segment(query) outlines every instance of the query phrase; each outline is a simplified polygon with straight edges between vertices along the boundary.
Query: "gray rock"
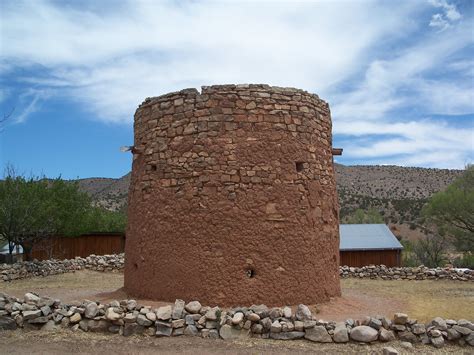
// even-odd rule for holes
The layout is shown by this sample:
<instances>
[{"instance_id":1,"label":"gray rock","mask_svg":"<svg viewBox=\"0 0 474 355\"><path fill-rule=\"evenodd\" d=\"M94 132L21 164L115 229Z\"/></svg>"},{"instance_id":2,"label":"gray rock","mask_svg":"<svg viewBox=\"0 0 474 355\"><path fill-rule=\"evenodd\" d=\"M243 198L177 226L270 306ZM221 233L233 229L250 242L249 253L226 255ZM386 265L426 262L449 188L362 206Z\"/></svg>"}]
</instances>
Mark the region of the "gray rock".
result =
<instances>
[{"instance_id":1,"label":"gray rock","mask_svg":"<svg viewBox=\"0 0 474 355\"><path fill-rule=\"evenodd\" d=\"M429 332L432 337L438 337L442 336L442 334L440 330L436 329L431 329Z\"/></svg>"},{"instance_id":2,"label":"gray rock","mask_svg":"<svg viewBox=\"0 0 474 355\"><path fill-rule=\"evenodd\" d=\"M398 355L399 353L395 348L391 347L384 347L383 350L383 355Z\"/></svg>"},{"instance_id":3,"label":"gray rock","mask_svg":"<svg viewBox=\"0 0 474 355\"><path fill-rule=\"evenodd\" d=\"M275 307L269 311L269 317L274 320L275 319L282 317L282 312L281 308Z\"/></svg>"},{"instance_id":4,"label":"gray rock","mask_svg":"<svg viewBox=\"0 0 474 355\"><path fill-rule=\"evenodd\" d=\"M451 328L447 330L447 339L450 340L456 340L460 338L461 338L461 334L454 329L452 328Z\"/></svg>"},{"instance_id":5,"label":"gray rock","mask_svg":"<svg viewBox=\"0 0 474 355\"><path fill-rule=\"evenodd\" d=\"M474 347L474 332L470 334L465 338L465 340L469 345Z\"/></svg>"},{"instance_id":6,"label":"gray rock","mask_svg":"<svg viewBox=\"0 0 474 355\"><path fill-rule=\"evenodd\" d=\"M368 326L369 326L377 330L379 330L382 326L382 322L379 320L375 318L371 318L368 324Z\"/></svg>"},{"instance_id":7,"label":"gray rock","mask_svg":"<svg viewBox=\"0 0 474 355\"><path fill-rule=\"evenodd\" d=\"M190 313L193 314L198 314L202 306L200 302L198 301L192 301L185 305L185 310Z\"/></svg>"},{"instance_id":8,"label":"gray rock","mask_svg":"<svg viewBox=\"0 0 474 355\"><path fill-rule=\"evenodd\" d=\"M24 296L24 302L27 303L32 303L36 304L40 301L40 297L37 295L33 293L26 293Z\"/></svg>"},{"instance_id":9,"label":"gray rock","mask_svg":"<svg viewBox=\"0 0 474 355\"><path fill-rule=\"evenodd\" d=\"M316 327L309 328L305 330L305 336L303 336L307 339L315 342L328 343L332 342L332 338L331 337L324 326L314 326Z\"/></svg>"},{"instance_id":10,"label":"gray rock","mask_svg":"<svg viewBox=\"0 0 474 355\"><path fill-rule=\"evenodd\" d=\"M89 331L93 332L104 333L108 332L110 327L110 323L105 320L87 320L88 324L88 327Z\"/></svg>"},{"instance_id":11,"label":"gray rock","mask_svg":"<svg viewBox=\"0 0 474 355\"><path fill-rule=\"evenodd\" d=\"M30 311L25 311L21 314L23 314L23 320L25 321L36 318L41 316L42 313L41 310L34 310Z\"/></svg>"},{"instance_id":12,"label":"gray rock","mask_svg":"<svg viewBox=\"0 0 474 355\"><path fill-rule=\"evenodd\" d=\"M378 336L378 332L375 329L368 326L356 326L351 330L350 334L350 338L353 340L361 342L371 342L377 340Z\"/></svg>"},{"instance_id":13,"label":"gray rock","mask_svg":"<svg viewBox=\"0 0 474 355\"><path fill-rule=\"evenodd\" d=\"M162 320L169 320L172 316L172 309L171 305L167 305L167 306L160 307L156 310L157 318L157 319Z\"/></svg>"},{"instance_id":14,"label":"gray rock","mask_svg":"<svg viewBox=\"0 0 474 355\"><path fill-rule=\"evenodd\" d=\"M265 305L252 305L250 308L253 312L259 315L261 319L265 318L269 316L269 311L267 306Z\"/></svg>"},{"instance_id":15,"label":"gray rock","mask_svg":"<svg viewBox=\"0 0 474 355\"><path fill-rule=\"evenodd\" d=\"M132 299L131 300L127 300L126 305L127 310L130 311L134 311L137 306L137 301Z\"/></svg>"},{"instance_id":16,"label":"gray rock","mask_svg":"<svg viewBox=\"0 0 474 355\"><path fill-rule=\"evenodd\" d=\"M426 329L424 324L419 323L412 325L412 332L417 335L420 335L426 333Z\"/></svg>"},{"instance_id":17,"label":"gray rock","mask_svg":"<svg viewBox=\"0 0 474 355\"><path fill-rule=\"evenodd\" d=\"M153 322L155 322L157 319L156 313L150 311L145 314L146 318Z\"/></svg>"},{"instance_id":18,"label":"gray rock","mask_svg":"<svg viewBox=\"0 0 474 355\"><path fill-rule=\"evenodd\" d=\"M185 324L188 325L194 325L195 323L195 321L193 315L186 315L185 318Z\"/></svg>"},{"instance_id":19,"label":"gray rock","mask_svg":"<svg viewBox=\"0 0 474 355\"><path fill-rule=\"evenodd\" d=\"M199 332L195 325L189 325L184 328L184 335L192 336L196 336L199 335Z\"/></svg>"},{"instance_id":20,"label":"gray rock","mask_svg":"<svg viewBox=\"0 0 474 355\"><path fill-rule=\"evenodd\" d=\"M286 319L290 319L292 316L292 312L291 308L286 306L282 309L283 317L288 318Z\"/></svg>"},{"instance_id":21,"label":"gray rock","mask_svg":"<svg viewBox=\"0 0 474 355\"><path fill-rule=\"evenodd\" d=\"M303 304L299 304L295 315L297 320L302 320L302 321L306 320L310 320L312 319L312 315L311 312L307 306Z\"/></svg>"},{"instance_id":22,"label":"gray rock","mask_svg":"<svg viewBox=\"0 0 474 355\"><path fill-rule=\"evenodd\" d=\"M241 312L236 312L232 318L232 324L237 325L242 322L244 318L244 314Z\"/></svg>"},{"instance_id":23,"label":"gray rock","mask_svg":"<svg viewBox=\"0 0 474 355\"><path fill-rule=\"evenodd\" d=\"M38 317L28 320L28 323L33 324L44 324L48 322L49 318L44 316L39 316L41 317Z\"/></svg>"},{"instance_id":24,"label":"gray rock","mask_svg":"<svg viewBox=\"0 0 474 355\"><path fill-rule=\"evenodd\" d=\"M402 332L398 333L398 336L401 341L407 341L405 342L415 343L419 342L419 338L411 332L409 331L404 331L406 332Z\"/></svg>"},{"instance_id":25,"label":"gray rock","mask_svg":"<svg viewBox=\"0 0 474 355\"><path fill-rule=\"evenodd\" d=\"M457 325L454 325L452 328L458 332L463 335L468 335L472 333L473 331L470 329L469 328Z\"/></svg>"},{"instance_id":26,"label":"gray rock","mask_svg":"<svg viewBox=\"0 0 474 355\"><path fill-rule=\"evenodd\" d=\"M264 330L266 331L270 331L272 324L272 322L270 318L268 317L264 318L260 321L260 322L263 327Z\"/></svg>"},{"instance_id":27,"label":"gray rock","mask_svg":"<svg viewBox=\"0 0 474 355\"><path fill-rule=\"evenodd\" d=\"M263 326L260 324L253 324L251 328L252 333L257 334L262 334L263 332Z\"/></svg>"},{"instance_id":28,"label":"gray rock","mask_svg":"<svg viewBox=\"0 0 474 355\"><path fill-rule=\"evenodd\" d=\"M395 340L395 336L393 332L384 328L381 328L379 335L379 340L382 342L389 342Z\"/></svg>"},{"instance_id":29,"label":"gray rock","mask_svg":"<svg viewBox=\"0 0 474 355\"><path fill-rule=\"evenodd\" d=\"M474 323L471 322L465 319L460 319L457 323L457 325L468 328L474 331Z\"/></svg>"},{"instance_id":30,"label":"gray rock","mask_svg":"<svg viewBox=\"0 0 474 355\"><path fill-rule=\"evenodd\" d=\"M440 348L444 346L444 339L441 335L440 337L435 337L431 338L431 342L435 348Z\"/></svg>"},{"instance_id":31,"label":"gray rock","mask_svg":"<svg viewBox=\"0 0 474 355\"><path fill-rule=\"evenodd\" d=\"M172 314L172 318L174 319L178 319L182 318L185 305L185 303L184 301L180 299L176 299L175 302Z\"/></svg>"},{"instance_id":32,"label":"gray rock","mask_svg":"<svg viewBox=\"0 0 474 355\"><path fill-rule=\"evenodd\" d=\"M185 328L183 327L179 327L181 328L173 328L172 335L170 336L179 336L184 335L184 332Z\"/></svg>"},{"instance_id":33,"label":"gray rock","mask_svg":"<svg viewBox=\"0 0 474 355\"><path fill-rule=\"evenodd\" d=\"M346 327L344 323L336 325L333 335L334 342L339 343L344 343L349 341L349 335Z\"/></svg>"},{"instance_id":34,"label":"gray rock","mask_svg":"<svg viewBox=\"0 0 474 355\"><path fill-rule=\"evenodd\" d=\"M137 317L137 320L136 320L139 325L146 327L150 326L154 323L152 321L148 319L145 315L141 314L140 313ZM183 321L184 323L184 320Z\"/></svg>"},{"instance_id":35,"label":"gray rock","mask_svg":"<svg viewBox=\"0 0 474 355\"><path fill-rule=\"evenodd\" d=\"M277 333L281 332L282 328L282 326L278 320L276 320L271 324L271 329L269 330L273 333Z\"/></svg>"},{"instance_id":36,"label":"gray rock","mask_svg":"<svg viewBox=\"0 0 474 355\"><path fill-rule=\"evenodd\" d=\"M400 345L402 348L407 349L413 349L413 346L411 342L401 342Z\"/></svg>"},{"instance_id":37,"label":"gray rock","mask_svg":"<svg viewBox=\"0 0 474 355\"><path fill-rule=\"evenodd\" d=\"M43 313L44 316L49 316L47 315L51 314L51 309L50 307L46 305L47 306L44 306L40 308L42 313Z\"/></svg>"},{"instance_id":38,"label":"gray rock","mask_svg":"<svg viewBox=\"0 0 474 355\"><path fill-rule=\"evenodd\" d=\"M171 327L174 328L181 328L185 326L185 320L183 319L175 319L177 320L172 320L171 323Z\"/></svg>"},{"instance_id":39,"label":"gray rock","mask_svg":"<svg viewBox=\"0 0 474 355\"><path fill-rule=\"evenodd\" d=\"M270 333L270 338L280 340L292 340L302 338L305 336L305 332L293 331L289 331L291 332L272 333Z\"/></svg>"},{"instance_id":40,"label":"gray rock","mask_svg":"<svg viewBox=\"0 0 474 355\"><path fill-rule=\"evenodd\" d=\"M136 322L137 316L136 314L131 313L127 313L123 319L124 322L127 323L131 323Z\"/></svg>"},{"instance_id":41,"label":"gray rock","mask_svg":"<svg viewBox=\"0 0 474 355\"><path fill-rule=\"evenodd\" d=\"M439 317L437 317L433 319L431 323L436 329L443 330L447 330L447 326L446 322L443 318Z\"/></svg>"},{"instance_id":42,"label":"gray rock","mask_svg":"<svg viewBox=\"0 0 474 355\"><path fill-rule=\"evenodd\" d=\"M304 322L300 321L295 321L294 323L294 327L295 331L304 331Z\"/></svg>"},{"instance_id":43,"label":"gray rock","mask_svg":"<svg viewBox=\"0 0 474 355\"><path fill-rule=\"evenodd\" d=\"M15 330L17 327L17 322L13 319L9 317L5 316L0 316L0 330Z\"/></svg>"},{"instance_id":44,"label":"gray rock","mask_svg":"<svg viewBox=\"0 0 474 355\"><path fill-rule=\"evenodd\" d=\"M99 309L98 310L98 306L95 302L91 302L86 305L84 314L85 318L93 319L94 318L97 316Z\"/></svg>"},{"instance_id":45,"label":"gray rock","mask_svg":"<svg viewBox=\"0 0 474 355\"><path fill-rule=\"evenodd\" d=\"M250 331L245 329L237 329L229 325L225 324L220 328L219 333L220 337L225 340L244 339L249 337L250 333Z\"/></svg>"},{"instance_id":46,"label":"gray rock","mask_svg":"<svg viewBox=\"0 0 474 355\"><path fill-rule=\"evenodd\" d=\"M217 320L218 316L218 314L220 311L219 307L214 307L210 309L205 313L205 318L208 320Z\"/></svg>"},{"instance_id":47,"label":"gray rock","mask_svg":"<svg viewBox=\"0 0 474 355\"><path fill-rule=\"evenodd\" d=\"M112 321L116 321L120 319L121 319L121 315L115 312L114 307L110 307L106 309L105 315L106 319Z\"/></svg>"},{"instance_id":48,"label":"gray rock","mask_svg":"<svg viewBox=\"0 0 474 355\"><path fill-rule=\"evenodd\" d=\"M173 329L174 328L171 328L170 324L163 324L163 322L158 323L157 321L156 330L156 336L167 336L167 337L171 336Z\"/></svg>"},{"instance_id":49,"label":"gray rock","mask_svg":"<svg viewBox=\"0 0 474 355\"><path fill-rule=\"evenodd\" d=\"M393 320L395 324L401 325L405 325L407 323L408 319L408 315L403 313L395 313L394 316L394 320Z\"/></svg>"}]
</instances>

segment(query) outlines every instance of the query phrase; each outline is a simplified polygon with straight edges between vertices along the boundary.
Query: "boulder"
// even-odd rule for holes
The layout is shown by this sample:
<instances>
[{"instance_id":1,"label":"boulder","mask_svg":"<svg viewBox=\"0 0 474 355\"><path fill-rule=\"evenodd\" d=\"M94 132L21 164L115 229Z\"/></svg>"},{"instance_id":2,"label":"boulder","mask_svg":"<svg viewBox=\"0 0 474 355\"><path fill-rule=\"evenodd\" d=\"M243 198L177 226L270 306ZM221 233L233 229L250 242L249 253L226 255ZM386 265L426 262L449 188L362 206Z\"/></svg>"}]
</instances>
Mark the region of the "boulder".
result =
<instances>
[{"instance_id":1,"label":"boulder","mask_svg":"<svg viewBox=\"0 0 474 355\"><path fill-rule=\"evenodd\" d=\"M140 325L146 327L150 326L154 323L145 316L147 315L142 314L138 314L136 322ZM184 320L183 321L184 323Z\"/></svg>"},{"instance_id":2,"label":"boulder","mask_svg":"<svg viewBox=\"0 0 474 355\"><path fill-rule=\"evenodd\" d=\"M440 348L444 346L444 339L441 335L440 337L435 337L431 338L431 342L435 348Z\"/></svg>"},{"instance_id":3,"label":"boulder","mask_svg":"<svg viewBox=\"0 0 474 355\"><path fill-rule=\"evenodd\" d=\"M24 296L24 302L27 303L31 303L36 304L40 301L40 297L37 295L33 293L26 293Z\"/></svg>"},{"instance_id":4,"label":"boulder","mask_svg":"<svg viewBox=\"0 0 474 355\"><path fill-rule=\"evenodd\" d=\"M447 324L445 320L444 319L440 317L437 317L433 319L431 323L436 329L443 330L447 330Z\"/></svg>"},{"instance_id":5,"label":"boulder","mask_svg":"<svg viewBox=\"0 0 474 355\"><path fill-rule=\"evenodd\" d=\"M408 319L408 315L403 313L395 313L394 316L393 322L396 324L400 325L404 325L407 323Z\"/></svg>"},{"instance_id":6,"label":"boulder","mask_svg":"<svg viewBox=\"0 0 474 355\"><path fill-rule=\"evenodd\" d=\"M250 331L245 329L238 329L226 324L220 328L219 333L220 337L225 340L229 340L242 339L248 338L250 335Z\"/></svg>"},{"instance_id":7,"label":"boulder","mask_svg":"<svg viewBox=\"0 0 474 355\"><path fill-rule=\"evenodd\" d=\"M92 319L96 317L99 311L98 306L95 302L89 302L85 307L84 315L86 319L87 318Z\"/></svg>"},{"instance_id":8,"label":"boulder","mask_svg":"<svg viewBox=\"0 0 474 355\"><path fill-rule=\"evenodd\" d=\"M277 333L281 332L282 328L282 326L278 320L275 320L271 325L270 331L273 333Z\"/></svg>"},{"instance_id":9,"label":"boulder","mask_svg":"<svg viewBox=\"0 0 474 355\"><path fill-rule=\"evenodd\" d=\"M344 323L337 324L334 330L333 337L334 342L339 343L344 343L349 341L349 336L348 331Z\"/></svg>"},{"instance_id":10,"label":"boulder","mask_svg":"<svg viewBox=\"0 0 474 355\"><path fill-rule=\"evenodd\" d=\"M184 327L184 335L193 336L195 336L199 335L199 332L196 326L192 325L187 325L185 329Z\"/></svg>"},{"instance_id":11,"label":"boulder","mask_svg":"<svg viewBox=\"0 0 474 355\"><path fill-rule=\"evenodd\" d=\"M305 338L307 339L315 342L328 343L332 342L332 338L331 337L324 326L316 326L311 328L307 328L305 331Z\"/></svg>"},{"instance_id":12,"label":"boulder","mask_svg":"<svg viewBox=\"0 0 474 355\"><path fill-rule=\"evenodd\" d=\"M376 341L378 337L378 331L368 326L356 326L351 330L350 334L350 338L353 340L361 342L369 342Z\"/></svg>"},{"instance_id":13,"label":"boulder","mask_svg":"<svg viewBox=\"0 0 474 355\"><path fill-rule=\"evenodd\" d=\"M384 328L381 328L379 335L379 340L383 342L387 342L395 340L395 336L393 332Z\"/></svg>"},{"instance_id":14,"label":"boulder","mask_svg":"<svg viewBox=\"0 0 474 355\"><path fill-rule=\"evenodd\" d=\"M23 320L25 321L36 318L41 316L42 313L41 310L33 310L31 311L24 311L23 314Z\"/></svg>"},{"instance_id":15,"label":"boulder","mask_svg":"<svg viewBox=\"0 0 474 355\"><path fill-rule=\"evenodd\" d=\"M175 302L172 314L172 319L179 319L183 317L183 312L185 307L185 303L184 301L180 299L176 299Z\"/></svg>"},{"instance_id":16,"label":"boulder","mask_svg":"<svg viewBox=\"0 0 474 355\"><path fill-rule=\"evenodd\" d=\"M110 307L106 309L105 315L106 319L112 321L116 321L120 319L121 319L121 315L115 312L114 307Z\"/></svg>"},{"instance_id":17,"label":"boulder","mask_svg":"<svg viewBox=\"0 0 474 355\"><path fill-rule=\"evenodd\" d=\"M426 333L426 329L424 324L417 323L412 326L412 332L417 335L420 335Z\"/></svg>"},{"instance_id":18,"label":"boulder","mask_svg":"<svg viewBox=\"0 0 474 355\"><path fill-rule=\"evenodd\" d=\"M310 320L312 319L312 315L311 312L307 306L303 304L299 304L295 315L297 320L302 320L302 321L306 320Z\"/></svg>"},{"instance_id":19,"label":"boulder","mask_svg":"<svg viewBox=\"0 0 474 355\"><path fill-rule=\"evenodd\" d=\"M398 333L398 336L401 341L407 341L405 342L415 343L419 342L419 338L411 332L409 331L406 331Z\"/></svg>"},{"instance_id":20,"label":"boulder","mask_svg":"<svg viewBox=\"0 0 474 355\"><path fill-rule=\"evenodd\" d=\"M157 319L162 320L169 320L172 316L172 307L171 305L167 305L167 306L160 307L156 310L157 318Z\"/></svg>"},{"instance_id":21,"label":"boulder","mask_svg":"<svg viewBox=\"0 0 474 355\"><path fill-rule=\"evenodd\" d=\"M472 333L473 331L470 329L466 327L463 327L458 325L454 325L452 328L458 332L463 335L468 335Z\"/></svg>"},{"instance_id":22,"label":"boulder","mask_svg":"<svg viewBox=\"0 0 474 355\"><path fill-rule=\"evenodd\" d=\"M232 318L232 324L237 325L242 322L244 318L244 314L241 312L236 312Z\"/></svg>"},{"instance_id":23,"label":"boulder","mask_svg":"<svg viewBox=\"0 0 474 355\"><path fill-rule=\"evenodd\" d=\"M143 334L146 328L136 323L125 323L123 330L123 335L125 336L129 336L139 334Z\"/></svg>"},{"instance_id":24,"label":"boulder","mask_svg":"<svg viewBox=\"0 0 474 355\"><path fill-rule=\"evenodd\" d=\"M185 305L185 309L188 313L195 314L199 313L200 310L202 306L200 302L198 301L192 301Z\"/></svg>"},{"instance_id":25,"label":"boulder","mask_svg":"<svg viewBox=\"0 0 474 355\"><path fill-rule=\"evenodd\" d=\"M80 322L82 319L81 314L77 313L74 313L69 319L72 324Z\"/></svg>"}]
</instances>

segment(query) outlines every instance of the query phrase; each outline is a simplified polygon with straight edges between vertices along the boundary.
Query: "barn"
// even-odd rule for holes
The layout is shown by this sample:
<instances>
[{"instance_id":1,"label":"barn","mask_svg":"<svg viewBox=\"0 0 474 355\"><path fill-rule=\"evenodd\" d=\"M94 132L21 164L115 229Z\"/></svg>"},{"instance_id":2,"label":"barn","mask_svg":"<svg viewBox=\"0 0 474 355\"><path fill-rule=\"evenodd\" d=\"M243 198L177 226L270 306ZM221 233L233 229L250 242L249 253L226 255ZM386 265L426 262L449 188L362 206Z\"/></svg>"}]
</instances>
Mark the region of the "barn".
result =
<instances>
[{"instance_id":1,"label":"barn","mask_svg":"<svg viewBox=\"0 0 474 355\"><path fill-rule=\"evenodd\" d=\"M340 265L344 265L356 267L366 266L371 264L378 265L382 264L391 267L401 266L401 252L403 247L395 236L385 224L340 224Z\"/></svg>"}]
</instances>

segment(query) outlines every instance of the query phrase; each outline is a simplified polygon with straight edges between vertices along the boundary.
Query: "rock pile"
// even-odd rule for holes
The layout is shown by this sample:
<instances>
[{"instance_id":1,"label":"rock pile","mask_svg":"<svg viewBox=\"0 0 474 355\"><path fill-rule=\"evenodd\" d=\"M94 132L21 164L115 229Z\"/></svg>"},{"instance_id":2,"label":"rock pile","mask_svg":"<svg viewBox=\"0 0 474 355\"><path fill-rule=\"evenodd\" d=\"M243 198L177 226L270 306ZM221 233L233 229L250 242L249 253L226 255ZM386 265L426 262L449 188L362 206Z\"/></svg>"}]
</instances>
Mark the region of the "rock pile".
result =
<instances>
[{"instance_id":1,"label":"rock pile","mask_svg":"<svg viewBox=\"0 0 474 355\"><path fill-rule=\"evenodd\" d=\"M0 273L2 281L8 281L32 277L40 277L71 272L78 270L86 269L98 271L111 271L122 270L124 266L124 254L119 254L115 255L105 255L101 256L91 255L85 258L77 257L75 259L65 260L50 260L26 262L20 262L12 264L0 264Z\"/></svg>"},{"instance_id":2,"label":"rock pile","mask_svg":"<svg viewBox=\"0 0 474 355\"><path fill-rule=\"evenodd\" d=\"M0 270L1 280L8 281L32 277L40 277L70 272L86 269L104 272L119 271L124 269L125 254L96 256L98 255L91 255L85 258L79 257L68 260L55 260L55 259L40 261L24 262L20 262L13 264L0 264ZM436 280L447 280L474 281L474 270L464 269L442 268L429 268L424 266L414 267L394 267L390 268L383 265L371 265L358 268L356 267L340 266L340 276L343 278L351 277L390 280L408 279L409 280L423 280L427 279Z\"/></svg>"},{"instance_id":3,"label":"rock pile","mask_svg":"<svg viewBox=\"0 0 474 355\"><path fill-rule=\"evenodd\" d=\"M182 300L176 300L174 304L155 308L141 305L135 300L113 301L107 304L87 300L71 304L64 304L60 301L28 292L20 299L0 293L0 330L31 329L53 330L61 328L69 328L74 331L116 333L125 336L136 334L163 336L173 336L186 335L206 338L241 339L250 337L267 338L280 340L305 339L315 342L326 343L346 343L350 341L368 343L377 341L386 342L397 339L412 343L431 344L438 348L449 342L465 345L474 346L474 322L463 319L457 321L436 317L429 324L420 323L402 313L396 313L392 320L381 316L367 317L362 320L349 319L344 322L325 321L316 319L307 306L300 304L294 313L290 307L278 308L269 308L264 305L257 305L227 309L205 306L197 301L186 303Z\"/></svg>"},{"instance_id":4,"label":"rock pile","mask_svg":"<svg viewBox=\"0 0 474 355\"><path fill-rule=\"evenodd\" d=\"M429 268L422 265L418 267L394 267L390 268L383 265L368 265L370 266L358 267L340 266L340 277L345 278L352 277L391 280L405 279L412 280L423 280L427 279L434 280L449 280L470 281L474 281L474 270L466 269L444 268Z\"/></svg>"}]
</instances>

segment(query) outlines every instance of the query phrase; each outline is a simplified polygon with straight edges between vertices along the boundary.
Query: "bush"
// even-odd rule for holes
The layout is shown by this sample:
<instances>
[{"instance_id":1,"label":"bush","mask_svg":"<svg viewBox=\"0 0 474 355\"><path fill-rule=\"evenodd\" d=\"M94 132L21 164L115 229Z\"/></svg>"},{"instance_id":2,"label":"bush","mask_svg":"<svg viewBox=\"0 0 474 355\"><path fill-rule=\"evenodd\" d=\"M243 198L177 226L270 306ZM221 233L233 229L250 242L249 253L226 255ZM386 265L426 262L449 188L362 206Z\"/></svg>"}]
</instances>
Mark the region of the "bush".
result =
<instances>
[{"instance_id":1,"label":"bush","mask_svg":"<svg viewBox=\"0 0 474 355\"><path fill-rule=\"evenodd\" d=\"M457 258L453 260L453 266L459 268L465 268L474 269L474 254L469 253L465 253L462 257L457 257Z\"/></svg>"}]
</instances>

